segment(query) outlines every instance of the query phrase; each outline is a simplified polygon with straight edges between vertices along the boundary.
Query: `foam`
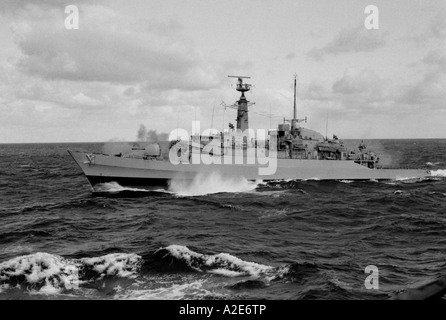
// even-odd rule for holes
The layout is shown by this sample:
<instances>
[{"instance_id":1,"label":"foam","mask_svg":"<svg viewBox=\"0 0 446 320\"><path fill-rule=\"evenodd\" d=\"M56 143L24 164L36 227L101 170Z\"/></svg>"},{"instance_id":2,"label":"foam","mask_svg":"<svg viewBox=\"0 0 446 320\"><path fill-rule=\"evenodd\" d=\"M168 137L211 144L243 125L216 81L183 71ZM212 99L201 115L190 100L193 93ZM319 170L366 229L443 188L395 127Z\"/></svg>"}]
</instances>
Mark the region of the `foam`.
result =
<instances>
[{"instance_id":1,"label":"foam","mask_svg":"<svg viewBox=\"0 0 446 320\"><path fill-rule=\"evenodd\" d=\"M8 284L0 284L0 294L2 293L10 288L10 285Z\"/></svg>"},{"instance_id":2,"label":"foam","mask_svg":"<svg viewBox=\"0 0 446 320\"><path fill-rule=\"evenodd\" d=\"M166 286L150 289L143 289L137 290L133 289L130 291L119 292L114 298L119 299L142 300L170 300L193 299L205 298L210 296L214 297L225 298L226 296L222 294L218 294L206 288L206 282L203 278L199 280L191 281L186 281L182 280L184 283L179 284L175 283L171 283Z\"/></svg>"},{"instance_id":3,"label":"foam","mask_svg":"<svg viewBox=\"0 0 446 320\"><path fill-rule=\"evenodd\" d=\"M94 188L94 192L107 192L114 193L126 191L148 192L149 192L149 190L137 188L124 187L119 184L120 183L114 182L109 182L105 183L97 184Z\"/></svg>"},{"instance_id":4,"label":"foam","mask_svg":"<svg viewBox=\"0 0 446 320\"><path fill-rule=\"evenodd\" d=\"M438 192L429 192L430 195L441 195L446 197L446 193Z\"/></svg>"},{"instance_id":5,"label":"foam","mask_svg":"<svg viewBox=\"0 0 446 320\"><path fill-rule=\"evenodd\" d=\"M440 169L432 171L431 172L431 176L438 177L446 177L446 169Z\"/></svg>"},{"instance_id":6,"label":"foam","mask_svg":"<svg viewBox=\"0 0 446 320\"><path fill-rule=\"evenodd\" d=\"M191 181L175 178L170 183L169 191L180 196L198 196L226 192L233 192L237 193L242 192L249 192L255 190L262 181L251 182L242 177L229 177L221 175L219 172L212 172L204 174L199 174Z\"/></svg>"},{"instance_id":7,"label":"foam","mask_svg":"<svg viewBox=\"0 0 446 320\"><path fill-rule=\"evenodd\" d=\"M99 257L89 258L84 258L80 260L84 266L90 266L99 274L101 278L105 276L113 276L131 278L135 278L140 267L142 262L141 257L135 254L115 253Z\"/></svg>"},{"instance_id":8,"label":"foam","mask_svg":"<svg viewBox=\"0 0 446 320\"><path fill-rule=\"evenodd\" d=\"M66 259L60 256L42 252L17 257L0 264L0 285L8 287L10 283L22 284L32 290L45 294L51 295L60 293L66 290L78 290L80 285L86 282L85 275L88 271L90 280L98 280L105 276L128 277L133 278L138 271L141 263L141 257L135 254L126 254L122 253L105 255L101 257L77 259Z\"/></svg>"},{"instance_id":9,"label":"foam","mask_svg":"<svg viewBox=\"0 0 446 320\"><path fill-rule=\"evenodd\" d=\"M44 292L59 292L63 287L67 287L72 283L76 283L78 280L78 269L75 264L59 256L39 252L31 255L18 257L0 264L0 281L7 284L9 279L15 279L19 280L21 277L28 284L41 286Z\"/></svg>"},{"instance_id":10,"label":"foam","mask_svg":"<svg viewBox=\"0 0 446 320\"><path fill-rule=\"evenodd\" d=\"M205 271L231 277L238 276L247 276L258 277L274 271L274 267L264 265L253 262L248 262L226 253L221 253L214 255L208 255L202 254L192 251L184 246L176 245L172 245L165 248L172 256L187 263L192 269L199 271Z\"/></svg>"},{"instance_id":11,"label":"foam","mask_svg":"<svg viewBox=\"0 0 446 320\"><path fill-rule=\"evenodd\" d=\"M287 216L287 213L290 211L287 209L276 209L267 211L268 213L263 215L258 218L260 219L269 218L274 217Z\"/></svg>"},{"instance_id":12,"label":"foam","mask_svg":"<svg viewBox=\"0 0 446 320\"><path fill-rule=\"evenodd\" d=\"M209 273L216 274L216 275L220 275L228 277L237 277L245 275L243 272L240 272L229 270L223 268L219 268L214 270L209 271Z\"/></svg>"},{"instance_id":13,"label":"foam","mask_svg":"<svg viewBox=\"0 0 446 320\"><path fill-rule=\"evenodd\" d=\"M431 166L436 166L442 163L443 162L437 162L433 163L431 162L427 162L426 165Z\"/></svg>"}]
</instances>

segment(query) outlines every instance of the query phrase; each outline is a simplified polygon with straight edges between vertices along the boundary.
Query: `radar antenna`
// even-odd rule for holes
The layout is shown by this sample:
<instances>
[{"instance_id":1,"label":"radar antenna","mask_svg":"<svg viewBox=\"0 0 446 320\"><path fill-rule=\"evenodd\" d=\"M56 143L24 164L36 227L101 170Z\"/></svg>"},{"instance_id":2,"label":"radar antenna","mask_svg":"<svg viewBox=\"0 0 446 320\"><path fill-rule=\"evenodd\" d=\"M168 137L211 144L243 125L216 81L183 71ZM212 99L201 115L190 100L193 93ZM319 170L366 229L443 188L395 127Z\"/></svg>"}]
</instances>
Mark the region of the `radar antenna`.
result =
<instances>
[{"instance_id":1,"label":"radar antenna","mask_svg":"<svg viewBox=\"0 0 446 320\"><path fill-rule=\"evenodd\" d=\"M235 89L241 93L240 99L234 105L228 106L224 104L225 108L228 107L234 108L237 107L237 130L241 130L242 132L249 128L248 115L248 107L254 103L249 103L245 96L245 92L250 91L252 86L251 84L243 83L243 79L249 79L252 77L244 76L234 76L228 75L228 77L238 79L236 84Z\"/></svg>"}]
</instances>

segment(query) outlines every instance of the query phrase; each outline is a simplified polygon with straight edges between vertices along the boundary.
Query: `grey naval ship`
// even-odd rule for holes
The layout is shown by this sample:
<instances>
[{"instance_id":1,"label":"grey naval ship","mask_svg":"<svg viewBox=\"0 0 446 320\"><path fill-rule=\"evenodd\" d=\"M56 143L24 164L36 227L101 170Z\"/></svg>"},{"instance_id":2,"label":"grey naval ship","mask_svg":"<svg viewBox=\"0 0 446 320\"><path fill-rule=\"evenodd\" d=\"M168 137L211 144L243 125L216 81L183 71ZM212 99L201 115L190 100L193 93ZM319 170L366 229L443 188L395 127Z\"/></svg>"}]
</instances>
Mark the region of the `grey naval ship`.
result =
<instances>
[{"instance_id":1,"label":"grey naval ship","mask_svg":"<svg viewBox=\"0 0 446 320\"><path fill-rule=\"evenodd\" d=\"M300 180L392 180L429 177L430 171L423 169L403 169L385 168L379 164L380 155L368 149L364 143L359 144L355 150L347 150L343 142L334 136L331 140L317 132L301 126L308 119L298 119L296 109L296 74L294 80L294 117L279 124L277 129L268 130L263 142L243 134L249 129L248 109L252 104L246 98L245 93L251 90L251 85L243 82L250 77L230 76L237 79L234 88L241 93L240 99L230 106L237 110L236 128L229 122L229 128L221 132L205 135L198 133L188 136L188 140L184 137L168 141L152 143L134 143L131 147L116 154L92 153L68 150L89 181L93 189L100 183L115 182L124 187L169 187L172 180L183 180L190 181L199 176L214 174L218 174L224 177L243 178L249 181ZM261 169L266 167L264 159L275 160L268 164L275 166L266 174L262 174ZM192 161L194 156L205 154L209 161ZM250 151L257 148L254 154L257 160L250 159ZM258 147L263 143L263 154ZM238 160L234 160L236 154L241 155ZM210 142L214 146L209 153Z\"/></svg>"}]
</instances>

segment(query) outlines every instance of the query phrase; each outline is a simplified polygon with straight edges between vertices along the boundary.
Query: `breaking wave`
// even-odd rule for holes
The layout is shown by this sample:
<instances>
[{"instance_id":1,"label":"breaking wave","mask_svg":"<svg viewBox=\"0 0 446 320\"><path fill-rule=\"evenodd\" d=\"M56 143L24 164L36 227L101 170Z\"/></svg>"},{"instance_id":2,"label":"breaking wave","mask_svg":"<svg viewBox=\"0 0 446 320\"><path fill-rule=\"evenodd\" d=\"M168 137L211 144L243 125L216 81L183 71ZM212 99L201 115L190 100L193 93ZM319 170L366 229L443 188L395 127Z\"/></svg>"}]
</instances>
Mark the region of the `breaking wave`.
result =
<instances>
[{"instance_id":1,"label":"breaking wave","mask_svg":"<svg viewBox=\"0 0 446 320\"><path fill-rule=\"evenodd\" d=\"M200 196L209 194L235 192L249 192L255 190L260 182L251 182L242 177L226 177L217 172L213 172L206 174L198 174L193 180L175 179L172 180L169 187L169 191L180 196Z\"/></svg>"},{"instance_id":2,"label":"breaking wave","mask_svg":"<svg viewBox=\"0 0 446 320\"><path fill-rule=\"evenodd\" d=\"M163 258L172 258L182 263L184 263L190 268L196 271L212 273L230 277L243 276L249 276L258 277L272 272L275 268L270 266L260 264L253 262L248 262L226 253L221 253L214 255L206 255L195 252L184 246L176 245L171 245L167 247L159 249L156 253L162 254Z\"/></svg>"},{"instance_id":3,"label":"breaking wave","mask_svg":"<svg viewBox=\"0 0 446 320\"><path fill-rule=\"evenodd\" d=\"M126 191L146 192L150 191L145 189L139 188L122 187L119 183L115 182L108 182L106 183L97 184L94 189L95 192L104 193L116 193Z\"/></svg>"},{"instance_id":4,"label":"breaking wave","mask_svg":"<svg viewBox=\"0 0 446 320\"><path fill-rule=\"evenodd\" d=\"M141 266L142 262L141 257L135 254L130 254L120 253L110 254L99 257L76 259L67 259L60 256L41 252L33 254L17 257L5 262L0 263L0 286L5 290L11 287L18 287L40 293L49 294L58 294L70 290L79 289L79 286L87 282L100 280L106 277L135 278Z\"/></svg>"},{"instance_id":5,"label":"breaking wave","mask_svg":"<svg viewBox=\"0 0 446 320\"><path fill-rule=\"evenodd\" d=\"M431 176L438 177L446 177L446 169L440 169L432 171L431 172Z\"/></svg>"},{"instance_id":6,"label":"breaking wave","mask_svg":"<svg viewBox=\"0 0 446 320\"><path fill-rule=\"evenodd\" d=\"M167 247L159 249L154 253L171 266L178 267L184 266L190 270L208 273L231 278L240 277L248 277L256 279L261 279L267 283L271 281L286 278L288 279L301 278L303 274L318 273L318 268L312 264L295 262L295 263L288 264L275 267L254 262L243 260L227 253L220 253L213 255L208 255L195 252L184 246L178 245L171 245Z\"/></svg>"}]
</instances>

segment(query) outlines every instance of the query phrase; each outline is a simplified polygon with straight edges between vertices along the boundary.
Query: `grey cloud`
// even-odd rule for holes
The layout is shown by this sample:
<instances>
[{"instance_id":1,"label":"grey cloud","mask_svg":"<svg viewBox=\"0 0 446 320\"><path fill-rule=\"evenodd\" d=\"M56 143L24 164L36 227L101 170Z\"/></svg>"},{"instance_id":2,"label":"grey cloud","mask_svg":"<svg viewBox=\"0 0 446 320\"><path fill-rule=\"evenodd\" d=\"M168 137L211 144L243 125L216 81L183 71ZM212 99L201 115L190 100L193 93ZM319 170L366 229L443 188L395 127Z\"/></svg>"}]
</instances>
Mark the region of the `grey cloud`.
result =
<instances>
[{"instance_id":1,"label":"grey cloud","mask_svg":"<svg viewBox=\"0 0 446 320\"><path fill-rule=\"evenodd\" d=\"M382 98L383 92L384 94L385 81L379 77L376 73L370 70L363 70L359 72L353 69L349 69L345 71L344 75L333 84L332 88L334 93L338 93L347 95L351 95L355 94L359 95L368 96L372 100Z\"/></svg>"},{"instance_id":2,"label":"grey cloud","mask_svg":"<svg viewBox=\"0 0 446 320\"><path fill-rule=\"evenodd\" d=\"M434 67L437 68L437 67L446 71L446 53L443 51L436 50L438 51L430 51L422 60L423 63Z\"/></svg>"},{"instance_id":3,"label":"grey cloud","mask_svg":"<svg viewBox=\"0 0 446 320\"><path fill-rule=\"evenodd\" d=\"M435 15L430 26L430 31L434 37L441 39L445 39L446 37L446 9L443 9Z\"/></svg>"},{"instance_id":4,"label":"grey cloud","mask_svg":"<svg viewBox=\"0 0 446 320\"><path fill-rule=\"evenodd\" d=\"M359 27L341 30L332 41L321 47L314 48L307 53L308 57L317 60L321 60L328 55L334 55L353 52L370 52L378 49L384 46L386 42L385 39L385 34L378 30L368 30L363 26Z\"/></svg>"},{"instance_id":5,"label":"grey cloud","mask_svg":"<svg viewBox=\"0 0 446 320\"><path fill-rule=\"evenodd\" d=\"M407 86L406 86L398 99L399 102L411 105L419 105L429 109L444 109L446 106L446 54L444 51L436 50L427 53L417 64L423 64L428 68L422 79Z\"/></svg>"},{"instance_id":6,"label":"grey cloud","mask_svg":"<svg viewBox=\"0 0 446 320\"><path fill-rule=\"evenodd\" d=\"M410 105L417 105L426 109L444 109L446 106L446 75L442 70L437 70L426 73L422 80L411 85L403 92L398 100L399 102Z\"/></svg>"},{"instance_id":7,"label":"grey cloud","mask_svg":"<svg viewBox=\"0 0 446 320\"><path fill-rule=\"evenodd\" d=\"M2 0L0 3L0 14L20 14L24 12L22 11L33 10L38 6L39 10L43 10L60 9L61 12L63 12L64 8L69 5L78 5L86 4L91 5L101 3L105 1L101 0L37 0L39 1L31 0Z\"/></svg>"},{"instance_id":8,"label":"grey cloud","mask_svg":"<svg viewBox=\"0 0 446 320\"><path fill-rule=\"evenodd\" d=\"M99 7L84 6L85 15L81 16L80 30L66 30L59 16L54 13L46 19L29 19L15 25L14 31L16 42L23 54L19 62L20 69L27 73L51 80L92 81L122 83L144 82L159 89L205 90L219 85L213 70L194 48L192 44L182 39L181 28L177 23L164 23L158 27L153 21L149 23L128 21L127 17L117 15ZM110 14L109 20L106 14ZM96 17L102 20L98 22Z\"/></svg>"},{"instance_id":9,"label":"grey cloud","mask_svg":"<svg viewBox=\"0 0 446 320\"><path fill-rule=\"evenodd\" d=\"M296 58L296 54L293 52L289 52L291 53L287 54L285 58L289 60L291 60Z\"/></svg>"},{"instance_id":10,"label":"grey cloud","mask_svg":"<svg viewBox=\"0 0 446 320\"><path fill-rule=\"evenodd\" d=\"M444 61L444 56L431 53L421 60L434 66L426 71L422 79L408 84L402 84L391 79L383 78L378 75L371 70L364 70L358 71L351 69L345 71L343 76L334 81L331 87L328 83L318 82L312 82L306 89L304 95L304 99L309 101L330 102L343 106L345 110L354 111L371 114L378 112L397 115L404 115L411 110L441 110L445 108L446 94L446 77Z\"/></svg>"},{"instance_id":11,"label":"grey cloud","mask_svg":"<svg viewBox=\"0 0 446 320\"><path fill-rule=\"evenodd\" d=\"M413 42L418 45L424 45L430 41L442 41L446 39L446 9L440 9L436 8L436 10L425 30L419 33L414 35L410 35L407 39Z\"/></svg>"}]
</instances>

